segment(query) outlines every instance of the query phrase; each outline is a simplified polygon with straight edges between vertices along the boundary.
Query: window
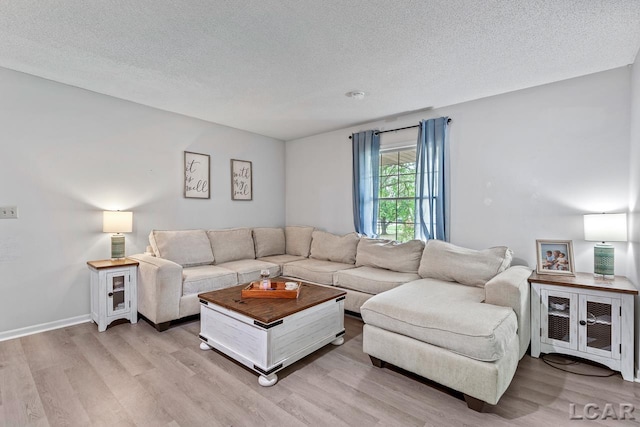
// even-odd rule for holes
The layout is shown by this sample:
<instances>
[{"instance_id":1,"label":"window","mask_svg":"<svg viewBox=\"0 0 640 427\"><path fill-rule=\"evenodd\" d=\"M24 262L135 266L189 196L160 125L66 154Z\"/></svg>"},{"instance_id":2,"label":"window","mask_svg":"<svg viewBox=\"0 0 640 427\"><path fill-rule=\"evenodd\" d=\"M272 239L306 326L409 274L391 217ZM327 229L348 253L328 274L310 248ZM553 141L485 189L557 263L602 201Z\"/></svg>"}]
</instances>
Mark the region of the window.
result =
<instances>
[{"instance_id":1,"label":"window","mask_svg":"<svg viewBox=\"0 0 640 427\"><path fill-rule=\"evenodd\" d=\"M405 148L384 151L380 152L379 198L377 232L380 238L395 240L404 242L414 238L415 222L416 192L415 188L416 180L416 148Z\"/></svg>"},{"instance_id":2,"label":"window","mask_svg":"<svg viewBox=\"0 0 640 427\"><path fill-rule=\"evenodd\" d=\"M447 140L449 117L422 120L419 125L381 132L384 136L380 141L379 156L374 154L373 159L379 160L379 166L372 167L380 173L375 177L379 183L368 186L368 197L374 201L369 204L370 222L371 235L376 233L379 237L403 242L416 238L424 240L433 239L448 241L448 228L446 223L448 216L446 173L448 166L446 143ZM359 206L363 202L354 197L354 207ZM356 175L353 182L357 182L363 177ZM416 126L419 130L416 139L415 130ZM354 208L354 221L356 217L356 209ZM359 219L363 216L360 211ZM376 191L378 198L375 200Z\"/></svg>"}]
</instances>

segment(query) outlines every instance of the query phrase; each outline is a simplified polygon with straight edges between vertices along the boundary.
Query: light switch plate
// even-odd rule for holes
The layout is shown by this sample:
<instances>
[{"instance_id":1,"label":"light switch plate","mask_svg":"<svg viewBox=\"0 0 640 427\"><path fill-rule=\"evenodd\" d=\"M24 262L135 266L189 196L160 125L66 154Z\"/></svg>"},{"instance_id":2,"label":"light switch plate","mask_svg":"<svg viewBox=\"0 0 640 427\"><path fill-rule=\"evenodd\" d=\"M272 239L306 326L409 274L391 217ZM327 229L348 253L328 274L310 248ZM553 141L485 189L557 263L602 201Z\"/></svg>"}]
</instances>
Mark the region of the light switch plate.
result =
<instances>
[{"instance_id":1,"label":"light switch plate","mask_svg":"<svg viewBox=\"0 0 640 427\"><path fill-rule=\"evenodd\" d=\"M0 219L17 219L18 215L17 206L3 206L5 207L0 207Z\"/></svg>"}]
</instances>

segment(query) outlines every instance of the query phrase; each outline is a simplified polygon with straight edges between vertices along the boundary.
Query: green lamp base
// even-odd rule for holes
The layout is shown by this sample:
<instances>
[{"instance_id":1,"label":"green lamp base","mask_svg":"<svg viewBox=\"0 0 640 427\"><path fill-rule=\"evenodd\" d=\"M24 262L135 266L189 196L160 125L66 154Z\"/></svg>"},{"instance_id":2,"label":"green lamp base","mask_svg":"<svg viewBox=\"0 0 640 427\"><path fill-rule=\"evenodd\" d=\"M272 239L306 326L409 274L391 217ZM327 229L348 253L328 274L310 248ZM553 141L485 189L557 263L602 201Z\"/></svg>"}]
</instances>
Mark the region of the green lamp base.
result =
<instances>
[{"instance_id":1,"label":"green lamp base","mask_svg":"<svg viewBox=\"0 0 640 427\"><path fill-rule=\"evenodd\" d=\"M125 258L125 238L123 234L115 234L111 236L111 259L120 259Z\"/></svg>"},{"instance_id":2,"label":"green lamp base","mask_svg":"<svg viewBox=\"0 0 640 427\"><path fill-rule=\"evenodd\" d=\"M614 248L612 244L600 243L594 246L594 276L598 277L602 277L606 279L614 279Z\"/></svg>"}]
</instances>

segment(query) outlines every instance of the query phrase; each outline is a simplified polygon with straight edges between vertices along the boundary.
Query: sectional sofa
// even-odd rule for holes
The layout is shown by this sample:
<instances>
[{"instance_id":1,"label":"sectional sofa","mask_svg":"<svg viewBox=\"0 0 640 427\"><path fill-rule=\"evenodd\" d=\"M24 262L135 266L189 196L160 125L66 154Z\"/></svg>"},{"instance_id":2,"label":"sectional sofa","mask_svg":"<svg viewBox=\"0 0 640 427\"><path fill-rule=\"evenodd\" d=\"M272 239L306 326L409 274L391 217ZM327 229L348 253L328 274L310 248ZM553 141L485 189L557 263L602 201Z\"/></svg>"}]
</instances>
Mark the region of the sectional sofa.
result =
<instances>
[{"instance_id":1,"label":"sectional sofa","mask_svg":"<svg viewBox=\"0 0 640 427\"><path fill-rule=\"evenodd\" d=\"M129 256L138 261L138 310L162 332L172 321L199 313L198 293L225 288L259 279L261 270L269 270L271 277L284 276L322 285L339 287L346 291L345 310L363 315L363 348L375 366L382 367L387 362L463 392L470 408L479 409L485 401L495 405L510 383L518 363L526 351L530 340L529 292L527 279L531 269L511 265L512 253L506 246L477 251L434 240L424 243L417 240L404 243L361 237L355 233L339 236L309 227L290 226L283 228L244 228L217 230L152 231L149 237L150 245L146 253Z\"/></svg>"}]
</instances>

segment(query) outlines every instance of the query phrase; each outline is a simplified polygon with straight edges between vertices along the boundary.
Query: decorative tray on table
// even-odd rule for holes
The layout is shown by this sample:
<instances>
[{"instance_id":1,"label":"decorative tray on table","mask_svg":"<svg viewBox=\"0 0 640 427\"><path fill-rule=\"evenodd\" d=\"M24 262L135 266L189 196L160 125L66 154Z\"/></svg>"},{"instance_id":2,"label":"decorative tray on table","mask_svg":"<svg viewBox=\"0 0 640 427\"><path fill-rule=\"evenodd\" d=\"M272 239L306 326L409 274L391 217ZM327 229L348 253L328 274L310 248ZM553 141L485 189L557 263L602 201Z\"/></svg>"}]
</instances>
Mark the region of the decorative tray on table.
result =
<instances>
[{"instance_id":1,"label":"decorative tray on table","mask_svg":"<svg viewBox=\"0 0 640 427\"><path fill-rule=\"evenodd\" d=\"M241 296L244 298L283 298L296 299L299 295L301 287L301 282L270 281L270 287L265 289L261 281L254 281L241 290ZM293 284L298 285L293 289L287 289L287 284Z\"/></svg>"}]
</instances>

